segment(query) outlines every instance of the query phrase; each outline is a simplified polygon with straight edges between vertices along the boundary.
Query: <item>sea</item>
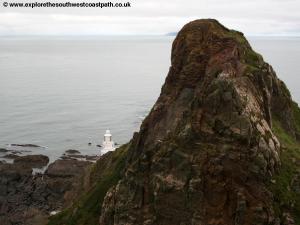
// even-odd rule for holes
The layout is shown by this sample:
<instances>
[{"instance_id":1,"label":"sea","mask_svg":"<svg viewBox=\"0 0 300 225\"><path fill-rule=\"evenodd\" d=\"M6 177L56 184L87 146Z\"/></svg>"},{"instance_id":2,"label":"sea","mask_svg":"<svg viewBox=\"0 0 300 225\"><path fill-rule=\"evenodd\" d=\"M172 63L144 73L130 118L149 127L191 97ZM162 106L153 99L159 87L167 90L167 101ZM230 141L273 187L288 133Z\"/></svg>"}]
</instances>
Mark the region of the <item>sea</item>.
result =
<instances>
[{"instance_id":1,"label":"sea","mask_svg":"<svg viewBox=\"0 0 300 225\"><path fill-rule=\"evenodd\" d=\"M131 139L134 132L139 130L141 122L149 112L159 95L161 87L169 70L172 43L175 37L171 36L87 36L83 37L73 36L62 37L58 36L30 37L0 37L0 148L24 151L19 154L43 154L49 156L51 161L58 159L67 149L75 149L86 155L98 155L102 149L96 146L102 143L104 134L107 129L111 131L114 141L119 145L126 143ZM262 54L265 60L272 65L278 77L286 83L295 101L300 103L300 37L248 37L249 42L256 51ZM42 147L14 147L10 144L34 144ZM6 153L0 152L0 158Z\"/></svg>"}]
</instances>

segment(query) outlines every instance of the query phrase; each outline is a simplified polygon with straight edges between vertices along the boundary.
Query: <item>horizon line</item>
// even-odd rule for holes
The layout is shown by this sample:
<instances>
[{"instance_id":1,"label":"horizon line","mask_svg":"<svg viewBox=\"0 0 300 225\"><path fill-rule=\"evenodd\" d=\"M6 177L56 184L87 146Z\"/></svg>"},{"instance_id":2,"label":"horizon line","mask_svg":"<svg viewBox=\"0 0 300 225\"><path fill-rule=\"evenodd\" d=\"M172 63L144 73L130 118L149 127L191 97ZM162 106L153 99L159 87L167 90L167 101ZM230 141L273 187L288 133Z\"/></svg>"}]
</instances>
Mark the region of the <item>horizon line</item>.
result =
<instances>
[{"instance_id":1,"label":"horizon line","mask_svg":"<svg viewBox=\"0 0 300 225\"><path fill-rule=\"evenodd\" d=\"M159 34L111 34L0 34L0 38L7 37L98 37L125 36L149 36L149 37L153 36L157 36L162 37L160 36L172 37L176 37L178 32L174 32L176 34L172 35L170 31L169 33ZM300 39L300 34L244 34L245 37L299 37Z\"/></svg>"}]
</instances>

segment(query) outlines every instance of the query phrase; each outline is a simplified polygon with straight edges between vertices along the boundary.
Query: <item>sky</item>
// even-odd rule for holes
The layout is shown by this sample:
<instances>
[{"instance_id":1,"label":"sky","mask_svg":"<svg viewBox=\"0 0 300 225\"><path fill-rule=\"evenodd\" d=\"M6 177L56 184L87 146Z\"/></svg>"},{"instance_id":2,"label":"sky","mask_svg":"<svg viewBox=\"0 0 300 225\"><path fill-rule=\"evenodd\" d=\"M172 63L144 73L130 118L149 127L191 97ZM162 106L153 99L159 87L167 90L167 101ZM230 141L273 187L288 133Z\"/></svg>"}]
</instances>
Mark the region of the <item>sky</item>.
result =
<instances>
[{"instance_id":1,"label":"sky","mask_svg":"<svg viewBox=\"0 0 300 225\"><path fill-rule=\"evenodd\" d=\"M0 36L37 35L159 35L178 31L183 25L192 20L203 18L215 18L229 28L241 31L247 35L269 36L300 36L300 0L188 0L129 0L131 4L131 8L32 8L15 8L5 7L1 4L6 1L9 3L14 2L63 2L67 1L74 2L99 2L96 0L2 0L0 7ZM117 2L127 2L127 0L117 0Z\"/></svg>"}]
</instances>

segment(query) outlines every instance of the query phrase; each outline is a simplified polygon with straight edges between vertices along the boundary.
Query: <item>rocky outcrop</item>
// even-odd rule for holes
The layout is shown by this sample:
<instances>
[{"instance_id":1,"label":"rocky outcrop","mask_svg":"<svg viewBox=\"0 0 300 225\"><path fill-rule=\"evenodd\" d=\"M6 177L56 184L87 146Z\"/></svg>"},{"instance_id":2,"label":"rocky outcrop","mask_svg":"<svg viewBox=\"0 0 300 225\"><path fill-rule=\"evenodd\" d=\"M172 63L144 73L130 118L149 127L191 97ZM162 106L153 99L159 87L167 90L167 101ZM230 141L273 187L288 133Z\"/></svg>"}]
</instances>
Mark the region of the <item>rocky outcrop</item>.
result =
<instances>
[{"instance_id":1,"label":"rocky outcrop","mask_svg":"<svg viewBox=\"0 0 300 225\"><path fill-rule=\"evenodd\" d=\"M10 144L10 146L22 147L26 147L37 148L41 147L41 146L34 144Z\"/></svg>"},{"instance_id":2,"label":"rocky outcrop","mask_svg":"<svg viewBox=\"0 0 300 225\"><path fill-rule=\"evenodd\" d=\"M0 152L4 152L5 153L9 151L5 148L0 148Z\"/></svg>"},{"instance_id":3,"label":"rocky outcrop","mask_svg":"<svg viewBox=\"0 0 300 225\"><path fill-rule=\"evenodd\" d=\"M84 189L78 197L73 203L70 207L66 208L60 213L49 218L49 225L75 225L93 225L98 224L99 216L101 212L101 206L104 199L105 195L110 187L116 185L123 175L123 170L125 166L125 162L128 148L128 145L124 145L114 151L109 152L101 156L99 160L93 165L89 172L85 177L84 182Z\"/></svg>"},{"instance_id":4,"label":"rocky outcrop","mask_svg":"<svg viewBox=\"0 0 300 225\"><path fill-rule=\"evenodd\" d=\"M3 158L8 159L15 159L21 157L19 155L13 154L5 154L7 155L3 156Z\"/></svg>"},{"instance_id":5,"label":"rocky outcrop","mask_svg":"<svg viewBox=\"0 0 300 225\"><path fill-rule=\"evenodd\" d=\"M45 173L47 176L52 177L62 177L62 178L78 176L85 167L86 169L86 166L91 164L90 162L74 160L56 160L55 162L50 165L49 166Z\"/></svg>"},{"instance_id":6,"label":"rocky outcrop","mask_svg":"<svg viewBox=\"0 0 300 225\"><path fill-rule=\"evenodd\" d=\"M281 145L272 131L272 118L277 117L291 136L296 137L297 131L294 122L291 97L283 82L278 79L271 66L265 62L262 57L253 50L242 33L227 29L215 20L195 20L184 26L177 36L172 47L171 67L160 95L148 116L143 122L139 133L135 133L131 145L128 150L127 163L123 178L109 190L103 202L100 219L100 225L127 224L159 225L208 224L212 225L223 224L229 225L250 224L277 224L280 219L275 214L273 207L273 195L265 185L280 167ZM287 214L286 221L292 221L291 215Z\"/></svg>"},{"instance_id":7,"label":"rocky outcrop","mask_svg":"<svg viewBox=\"0 0 300 225\"><path fill-rule=\"evenodd\" d=\"M83 155L77 150L70 149L66 151L65 152L60 158L65 160L69 159L72 160L76 159L80 160L84 160L94 162L96 161L101 157L97 155Z\"/></svg>"},{"instance_id":8,"label":"rocky outcrop","mask_svg":"<svg viewBox=\"0 0 300 225\"><path fill-rule=\"evenodd\" d=\"M68 149L70 150L66 150L65 153L68 154L80 154L80 151L73 149Z\"/></svg>"},{"instance_id":9,"label":"rocky outcrop","mask_svg":"<svg viewBox=\"0 0 300 225\"><path fill-rule=\"evenodd\" d=\"M44 174L40 174L32 175L32 167L44 165L48 163L48 157L36 156L24 156L14 160L23 159L12 164L4 163L0 164L0 225L42 225L47 223L48 217L50 212L56 210L60 210L64 207L68 206L81 190L82 186L82 177L87 171L91 164L90 162L71 160L58 160L51 164Z\"/></svg>"},{"instance_id":10,"label":"rocky outcrop","mask_svg":"<svg viewBox=\"0 0 300 225\"><path fill-rule=\"evenodd\" d=\"M14 163L17 164L24 164L22 165L27 166L33 168L41 168L47 166L47 165L49 162L49 158L47 156L43 155L26 155L28 156L23 156L17 157L14 159Z\"/></svg>"}]
</instances>

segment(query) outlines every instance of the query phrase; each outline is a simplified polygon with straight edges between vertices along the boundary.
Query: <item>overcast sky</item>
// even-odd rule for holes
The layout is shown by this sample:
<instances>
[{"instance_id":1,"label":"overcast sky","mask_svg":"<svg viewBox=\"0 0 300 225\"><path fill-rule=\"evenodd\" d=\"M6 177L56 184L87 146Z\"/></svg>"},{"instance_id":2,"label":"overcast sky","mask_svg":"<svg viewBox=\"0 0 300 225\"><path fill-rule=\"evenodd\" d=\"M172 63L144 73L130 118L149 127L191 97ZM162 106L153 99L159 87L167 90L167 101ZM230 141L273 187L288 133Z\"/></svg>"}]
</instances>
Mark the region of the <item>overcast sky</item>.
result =
<instances>
[{"instance_id":1,"label":"overcast sky","mask_svg":"<svg viewBox=\"0 0 300 225\"><path fill-rule=\"evenodd\" d=\"M72 8L34 8L36 9L26 8L21 9L13 8L6 8L2 6L3 1L12 2L28 2L41 1L63 2L66 0L2 0L0 8L0 35L94 35L129 34L150 35L163 34L178 31L185 23L198 18L215 18L229 28L239 30L248 35L295 35L300 36L300 0L131 0L131 8L82 8L78 9ZM84 0L87 2L97 2L93 0ZM69 0L74 2L83 0ZM127 2L127 0L119 0L121 1Z\"/></svg>"}]
</instances>

